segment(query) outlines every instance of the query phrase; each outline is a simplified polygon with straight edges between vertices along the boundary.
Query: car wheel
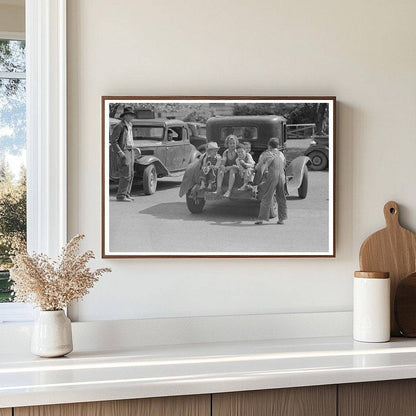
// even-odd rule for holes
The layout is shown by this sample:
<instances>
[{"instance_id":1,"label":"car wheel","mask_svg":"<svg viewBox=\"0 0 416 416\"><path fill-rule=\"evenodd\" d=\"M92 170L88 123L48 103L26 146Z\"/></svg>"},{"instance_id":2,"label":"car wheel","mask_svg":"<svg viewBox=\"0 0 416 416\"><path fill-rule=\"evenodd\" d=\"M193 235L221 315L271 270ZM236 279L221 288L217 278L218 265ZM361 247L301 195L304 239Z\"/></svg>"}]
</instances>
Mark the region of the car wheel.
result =
<instances>
[{"instance_id":1,"label":"car wheel","mask_svg":"<svg viewBox=\"0 0 416 416\"><path fill-rule=\"evenodd\" d=\"M200 213L203 211L205 204L205 199L203 198L194 197L188 192L186 196L186 200L187 206L190 212L193 213Z\"/></svg>"},{"instance_id":2,"label":"car wheel","mask_svg":"<svg viewBox=\"0 0 416 416\"><path fill-rule=\"evenodd\" d=\"M144 169L143 176L143 185L144 191L146 195L151 195L155 193L157 186L157 174L155 166L152 164L148 166Z\"/></svg>"},{"instance_id":3,"label":"car wheel","mask_svg":"<svg viewBox=\"0 0 416 416\"><path fill-rule=\"evenodd\" d=\"M276 194L273 195L272 205L270 209L270 218L274 218L277 217L278 213L278 206L277 201Z\"/></svg>"},{"instance_id":4,"label":"car wheel","mask_svg":"<svg viewBox=\"0 0 416 416\"><path fill-rule=\"evenodd\" d=\"M300 199L305 199L307 195L308 189L308 170L306 169L305 168L304 172L301 185L300 186L298 189L298 195Z\"/></svg>"},{"instance_id":5,"label":"car wheel","mask_svg":"<svg viewBox=\"0 0 416 416\"><path fill-rule=\"evenodd\" d=\"M328 166L328 159L326 155L322 152L318 151L313 151L307 156L310 158L311 162L309 168L314 171L318 171L323 170Z\"/></svg>"}]
</instances>

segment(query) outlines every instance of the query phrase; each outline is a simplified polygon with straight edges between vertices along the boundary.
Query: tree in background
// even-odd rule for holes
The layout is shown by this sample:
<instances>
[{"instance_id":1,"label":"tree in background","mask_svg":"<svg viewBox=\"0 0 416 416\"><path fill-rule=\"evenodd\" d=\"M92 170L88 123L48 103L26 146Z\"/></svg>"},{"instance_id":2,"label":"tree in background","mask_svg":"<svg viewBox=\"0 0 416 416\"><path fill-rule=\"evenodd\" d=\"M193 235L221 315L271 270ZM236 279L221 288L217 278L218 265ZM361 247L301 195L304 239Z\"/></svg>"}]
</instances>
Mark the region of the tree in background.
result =
<instances>
[{"instance_id":1,"label":"tree in background","mask_svg":"<svg viewBox=\"0 0 416 416\"><path fill-rule=\"evenodd\" d=\"M315 134L319 135L328 133L328 104L324 103L289 103L258 103L234 104L232 111L234 115L280 115L285 117L289 124L316 124ZM132 106L136 113L137 118L171 117L180 119L184 121L206 123L207 119L215 115L215 104L210 105L195 103L175 103L110 103L110 118L118 118L126 105Z\"/></svg>"},{"instance_id":2,"label":"tree in background","mask_svg":"<svg viewBox=\"0 0 416 416\"><path fill-rule=\"evenodd\" d=\"M313 123L316 125L316 129L315 133L318 135L327 134L328 132L328 104L324 103L305 103L300 105L296 105L295 109L289 113L286 117L288 119L288 123L292 124Z\"/></svg>"},{"instance_id":3,"label":"tree in background","mask_svg":"<svg viewBox=\"0 0 416 416\"><path fill-rule=\"evenodd\" d=\"M209 115L207 112L207 106L203 104L194 103L190 104L177 103L173 103L110 103L109 108L109 114L110 118L118 118L122 112L125 106L132 106L136 114L137 118L144 118L140 116L140 112L153 112L153 117L159 117L159 113L164 116L167 114L179 114L179 120L188 117L192 118L197 113L199 120L191 119L186 121L195 121L204 120L200 122L205 122Z\"/></svg>"},{"instance_id":4,"label":"tree in background","mask_svg":"<svg viewBox=\"0 0 416 416\"><path fill-rule=\"evenodd\" d=\"M25 41L15 40L0 40L0 72L25 72L25 64L26 60L25 53Z\"/></svg>"},{"instance_id":5,"label":"tree in background","mask_svg":"<svg viewBox=\"0 0 416 416\"><path fill-rule=\"evenodd\" d=\"M12 296L10 289L11 283L9 280L9 275L8 270L11 266L11 257L16 249L25 244L26 240L26 170L22 168L21 175L19 179L15 182L7 163L4 159L0 161L0 302L10 301Z\"/></svg>"},{"instance_id":6,"label":"tree in background","mask_svg":"<svg viewBox=\"0 0 416 416\"><path fill-rule=\"evenodd\" d=\"M183 119L184 122L189 122L206 123L206 122L209 117L209 115L204 114L200 114L202 113L197 111L192 111L185 117Z\"/></svg>"},{"instance_id":7,"label":"tree in background","mask_svg":"<svg viewBox=\"0 0 416 416\"><path fill-rule=\"evenodd\" d=\"M0 80L0 126L2 126L0 134L0 151L6 151L11 154L19 154L25 146L26 135L25 131L26 127L26 83L25 79L4 78ZM20 41L0 40L0 72L9 73L25 73L25 41Z\"/></svg>"},{"instance_id":8,"label":"tree in background","mask_svg":"<svg viewBox=\"0 0 416 416\"><path fill-rule=\"evenodd\" d=\"M328 134L328 104L324 103L304 103L300 104L296 103L275 103L271 104L267 103L250 103L242 105L238 104L234 104L234 115L279 115L284 116L287 120L288 124L302 124L313 123L317 126L315 132L317 135Z\"/></svg>"},{"instance_id":9,"label":"tree in background","mask_svg":"<svg viewBox=\"0 0 416 416\"><path fill-rule=\"evenodd\" d=\"M22 167L22 173L20 178L15 183L6 162L2 161L0 164L0 269L9 268L11 264L10 256L11 257L15 248L19 247L22 243L26 241L26 171Z\"/></svg>"},{"instance_id":10,"label":"tree in background","mask_svg":"<svg viewBox=\"0 0 416 416\"><path fill-rule=\"evenodd\" d=\"M24 150L26 143L26 82L24 78L15 77L16 73L25 74L25 42L14 40L0 40L0 71L4 76L0 81L0 217L0 302L6 302L12 300L8 269L11 267L11 257L15 249L26 242L26 172L22 169L20 176L17 180L10 170L7 160L16 160L16 156L24 161ZM7 78L8 74L14 75Z\"/></svg>"},{"instance_id":11,"label":"tree in background","mask_svg":"<svg viewBox=\"0 0 416 416\"><path fill-rule=\"evenodd\" d=\"M13 181L13 176L8 163L4 158L0 160L0 187L1 187L6 184L11 184Z\"/></svg>"}]
</instances>

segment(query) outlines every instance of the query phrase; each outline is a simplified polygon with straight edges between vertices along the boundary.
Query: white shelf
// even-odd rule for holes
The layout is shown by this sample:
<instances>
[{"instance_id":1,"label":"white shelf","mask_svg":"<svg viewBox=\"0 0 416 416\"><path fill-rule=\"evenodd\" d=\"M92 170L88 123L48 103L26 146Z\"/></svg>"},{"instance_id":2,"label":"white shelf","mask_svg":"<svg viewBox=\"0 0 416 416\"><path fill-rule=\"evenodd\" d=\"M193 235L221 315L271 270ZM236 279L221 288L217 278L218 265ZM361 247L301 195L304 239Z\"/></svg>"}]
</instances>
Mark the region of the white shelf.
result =
<instances>
[{"instance_id":1,"label":"white shelf","mask_svg":"<svg viewBox=\"0 0 416 416\"><path fill-rule=\"evenodd\" d=\"M266 340L159 346L143 346L135 348L106 350L100 349L77 351L62 359L42 359L31 356L29 352L9 352L0 354L0 407L4 407L151 397L210 393L291 387L409 378L416 378L416 340L398 338L389 343L377 344L366 344L354 342L348 337Z\"/></svg>"}]
</instances>

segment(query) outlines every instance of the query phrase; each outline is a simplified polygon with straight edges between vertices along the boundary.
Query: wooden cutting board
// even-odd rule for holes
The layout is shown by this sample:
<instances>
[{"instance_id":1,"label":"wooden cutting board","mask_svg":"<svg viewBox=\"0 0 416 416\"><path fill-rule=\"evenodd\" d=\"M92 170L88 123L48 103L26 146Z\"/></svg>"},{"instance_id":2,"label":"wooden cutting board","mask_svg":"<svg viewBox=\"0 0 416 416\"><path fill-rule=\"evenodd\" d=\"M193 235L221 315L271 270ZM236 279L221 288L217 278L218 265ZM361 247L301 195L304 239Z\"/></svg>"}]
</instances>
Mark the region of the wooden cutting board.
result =
<instances>
[{"instance_id":1,"label":"wooden cutting board","mask_svg":"<svg viewBox=\"0 0 416 416\"><path fill-rule=\"evenodd\" d=\"M399 220L399 207L396 202L390 201L385 204L384 209L384 214L386 222L386 228L378 231L368 237L362 244L359 257L361 271L377 271L390 273L391 287L391 316L391 335L396 336L400 335L400 331L395 319L394 310L394 303L396 291L399 281L416 271L416 235L401 226Z\"/></svg>"},{"instance_id":2,"label":"wooden cutting board","mask_svg":"<svg viewBox=\"0 0 416 416\"><path fill-rule=\"evenodd\" d=\"M413 273L399 282L396 292L395 301L395 318L401 333L408 337L416 337L416 273Z\"/></svg>"}]
</instances>

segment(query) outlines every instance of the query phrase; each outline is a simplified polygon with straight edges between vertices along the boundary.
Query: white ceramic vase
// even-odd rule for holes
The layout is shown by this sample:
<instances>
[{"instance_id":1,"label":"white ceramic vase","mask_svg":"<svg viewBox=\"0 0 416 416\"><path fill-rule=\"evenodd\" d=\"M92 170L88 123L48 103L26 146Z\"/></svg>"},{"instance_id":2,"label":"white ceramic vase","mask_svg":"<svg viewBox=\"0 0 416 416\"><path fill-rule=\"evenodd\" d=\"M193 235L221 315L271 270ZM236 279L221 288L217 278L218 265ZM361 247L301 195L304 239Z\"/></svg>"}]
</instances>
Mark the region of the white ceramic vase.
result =
<instances>
[{"instance_id":1,"label":"white ceramic vase","mask_svg":"<svg viewBox=\"0 0 416 416\"><path fill-rule=\"evenodd\" d=\"M71 322L62 309L57 311L40 311L39 318L35 321L33 329L31 348L31 352L36 355L47 358L64 356L73 350Z\"/></svg>"}]
</instances>

